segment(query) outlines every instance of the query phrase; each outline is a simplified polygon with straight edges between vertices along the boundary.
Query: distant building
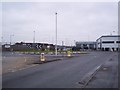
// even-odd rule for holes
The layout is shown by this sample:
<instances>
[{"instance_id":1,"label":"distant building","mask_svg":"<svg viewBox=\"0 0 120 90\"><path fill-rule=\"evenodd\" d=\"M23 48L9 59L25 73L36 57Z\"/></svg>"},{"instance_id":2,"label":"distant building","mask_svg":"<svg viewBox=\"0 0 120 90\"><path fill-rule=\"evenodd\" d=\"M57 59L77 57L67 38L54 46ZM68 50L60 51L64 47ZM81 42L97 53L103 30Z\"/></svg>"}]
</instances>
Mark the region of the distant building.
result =
<instances>
[{"instance_id":1,"label":"distant building","mask_svg":"<svg viewBox=\"0 0 120 90\"><path fill-rule=\"evenodd\" d=\"M96 42L86 41L82 42L76 42L76 47L80 49L96 49Z\"/></svg>"},{"instance_id":2,"label":"distant building","mask_svg":"<svg viewBox=\"0 0 120 90\"><path fill-rule=\"evenodd\" d=\"M96 49L98 50L109 51L109 50L116 51L120 50L120 36L118 35L105 35L107 36L102 36L96 40L96 47L97 45Z\"/></svg>"},{"instance_id":3,"label":"distant building","mask_svg":"<svg viewBox=\"0 0 120 90\"><path fill-rule=\"evenodd\" d=\"M16 43L12 45L8 44L6 44L2 45L2 50L5 51L20 51L33 50L41 50L39 51L49 50L54 51L55 49L55 45L54 44L44 43L31 43L19 42L21 43ZM72 48L72 46L65 46L57 45L57 49L59 50L68 49Z\"/></svg>"},{"instance_id":4,"label":"distant building","mask_svg":"<svg viewBox=\"0 0 120 90\"><path fill-rule=\"evenodd\" d=\"M2 50L5 51L10 51L12 48L13 51L26 50L30 50L34 49L39 50L43 50L44 52L44 50L49 48L49 50L54 50L55 46L53 44L41 43L33 43L35 44L31 43L19 42L21 43L15 43L14 45L10 45L8 44L2 45Z\"/></svg>"},{"instance_id":5,"label":"distant building","mask_svg":"<svg viewBox=\"0 0 120 90\"><path fill-rule=\"evenodd\" d=\"M6 44L2 45L2 50L5 51L10 51L11 49L11 45L9 44Z\"/></svg>"}]
</instances>

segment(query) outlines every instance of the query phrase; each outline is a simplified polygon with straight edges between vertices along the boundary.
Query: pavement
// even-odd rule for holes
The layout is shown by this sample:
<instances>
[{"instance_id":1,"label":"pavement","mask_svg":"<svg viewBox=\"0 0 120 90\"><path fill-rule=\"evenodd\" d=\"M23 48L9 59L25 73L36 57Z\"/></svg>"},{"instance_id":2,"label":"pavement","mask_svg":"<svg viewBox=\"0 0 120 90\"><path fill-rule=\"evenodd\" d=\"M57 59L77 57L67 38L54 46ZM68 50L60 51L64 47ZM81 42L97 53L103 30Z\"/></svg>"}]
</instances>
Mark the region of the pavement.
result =
<instances>
[{"instance_id":1,"label":"pavement","mask_svg":"<svg viewBox=\"0 0 120 90\"><path fill-rule=\"evenodd\" d=\"M118 87L118 53L116 53L112 58L105 62L102 66L98 71L96 74L97 75L94 75L89 83L86 87L87 88L94 88L92 87L97 88L109 88L107 87L111 88L115 88Z\"/></svg>"},{"instance_id":2,"label":"pavement","mask_svg":"<svg viewBox=\"0 0 120 90\"><path fill-rule=\"evenodd\" d=\"M117 52L92 52L88 54L82 54L81 56L77 57L70 58L66 60L67 59L59 60L59 61L42 64L37 64L36 66L32 67L17 71L4 74L3 75L2 80L2 84L3 88L81 88L81 86L79 83L82 79L85 76L89 73L96 69L96 67L97 67L103 64L111 59L112 59L116 61L115 55L116 57ZM111 74L113 78L110 78L110 83L107 83L106 80L102 81L105 83L103 84L98 84L101 82L96 81L97 84L92 86L89 81L88 86L92 88L96 86L99 85L99 87L103 87L105 86L104 84L107 84L107 88L111 87L111 84L112 83L115 83L113 87L117 87L117 76L113 74L117 73L118 72L113 70L117 68L117 65L116 67L117 62L115 62L113 66L114 69L111 69L112 72L108 74ZM101 78L105 79L106 77L107 80L107 76L106 73L103 73L103 75ZM96 74L97 76L97 73Z\"/></svg>"}]
</instances>

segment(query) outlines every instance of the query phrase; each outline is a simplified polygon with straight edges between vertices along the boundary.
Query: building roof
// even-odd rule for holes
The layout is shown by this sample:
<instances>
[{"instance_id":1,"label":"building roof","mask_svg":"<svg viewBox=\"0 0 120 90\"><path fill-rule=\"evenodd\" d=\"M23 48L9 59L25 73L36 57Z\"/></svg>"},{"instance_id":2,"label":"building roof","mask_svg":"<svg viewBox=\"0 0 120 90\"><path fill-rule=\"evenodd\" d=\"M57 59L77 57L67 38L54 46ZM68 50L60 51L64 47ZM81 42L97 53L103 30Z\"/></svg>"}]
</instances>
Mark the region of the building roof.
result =
<instances>
[{"instance_id":1,"label":"building roof","mask_svg":"<svg viewBox=\"0 0 120 90\"><path fill-rule=\"evenodd\" d=\"M76 44L95 44L97 42L93 41L78 41L80 42L76 42Z\"/></svg>"},{"instance_id":2,"label":"building roof","mask_svg":"<svg viewBox=\"0 0 120 90\"><path fill-rule=\"evenodd\" d=\"M120 35L103 35L105 36L100 36L103 37L120 37Z\"/></svg>"},{"instance_id":3,"label":"building roof","mask_svg":"<svg viewBox=\"0 0 120 90\"><path fill-rule=\"evenodd\" d=\"M96 41L103 37L120 37L120 35L104 35L100 37L96 40Z\"/></svg>"}]
</instances>

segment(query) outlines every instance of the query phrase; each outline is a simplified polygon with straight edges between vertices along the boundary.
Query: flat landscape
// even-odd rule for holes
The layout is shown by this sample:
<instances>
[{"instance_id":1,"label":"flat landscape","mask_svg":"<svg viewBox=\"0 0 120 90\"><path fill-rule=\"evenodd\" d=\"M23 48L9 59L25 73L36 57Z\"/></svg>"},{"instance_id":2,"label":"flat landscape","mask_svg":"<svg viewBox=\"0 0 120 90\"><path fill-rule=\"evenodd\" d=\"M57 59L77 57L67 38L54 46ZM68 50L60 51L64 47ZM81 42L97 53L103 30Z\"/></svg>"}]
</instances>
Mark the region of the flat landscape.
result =
<instances>
[{"instance_id":1,"label":"flat landscape","mask_svg":"<svg viewBox=\"0 0 120 90\"><path fill-rule=\"evenodd\" d=\"M64 58L60 60L47 63L39 64L30 64L29 66L33 65L32 67L28 67L20 70L16 70L12 72L8 72L3 74L2 80L2 84L3 88L84 88L90 87L89 88L112 88L117 88L118 86L118 52L100 51L90 51L86 54L80 54L71 58ZM15 57L19 56L17 55L16 55L7 53L2 55L10 56ZM3 72L5 67L4 65L8 65L3 61ZM94 76L91 76L91 73L93 73L95 72ZM86 79L90 77L91 77L90 80L88 80ZM82 81L85 81L85 83L81 84ZM33 55L33 57L37 57L37 55ZM5 56L4 57L5 59ZM19 63L19 60L18 61ZM94 71L95 70L97 71Z\"/></svg>"}]
</instances>

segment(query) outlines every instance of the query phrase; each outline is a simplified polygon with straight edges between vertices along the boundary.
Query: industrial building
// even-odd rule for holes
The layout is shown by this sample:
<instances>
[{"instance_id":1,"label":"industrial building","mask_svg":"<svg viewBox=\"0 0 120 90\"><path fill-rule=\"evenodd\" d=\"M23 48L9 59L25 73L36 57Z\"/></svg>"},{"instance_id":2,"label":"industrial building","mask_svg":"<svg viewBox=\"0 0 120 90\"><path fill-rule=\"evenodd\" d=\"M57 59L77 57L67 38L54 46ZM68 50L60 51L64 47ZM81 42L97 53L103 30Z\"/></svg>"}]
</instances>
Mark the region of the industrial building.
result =
<instances>
[{"instance_id":1,"label":"industrial building","mask_svg":"<svg viewBox=\"0 0 120 90\"><path fill-rule=\"evenodd\" d=\"M96 48L97 50L110 51L119 51L120 49L120 36L118 35L105 35L107 36L102 36L96 40Z\"/></svg>"},{"instance_id":2,"label":"industrial building","mask_svg":"<svg viewBox=\"0 0 120 90\"><path fill-rule=\"evenodd\" d=\"M106 36L102 36L95 41L78 41L76 42L76 46L65 46L57 45L58 48L56 49L61 50L70 49L70 47L73 51L86 50L95 50L110 51L120 51L120 35L104 35ZM13 45L8 44L2 45L2 49L3 51L7 51L14 50L12 51L27 50L32 50L34 49L43 51L49 49L49 50L53 50L54 52L55 48L55 45L46 43L31 43L19 42L21 43L16 43Z\"/></svg>"},{"instance_id":3,"label":"industrial building","mask_svg":"<svg viewBox=\"0 0 120 90\"><path fill-rule=\"evenodd\" d=\"M15 51L26 50L31 50L35 49L36 50L40 50L44 51L44 50L49 48L49 50L54 50L54 45L53 44L43 43L29 43L22 42L18 43L13 44L15 45L6 44L2 45L2 50L5 51L10 51L11 49ZM49 47L48 48L48 46L49 46Z\"/></svg>"},{"instance_id":4,"label":"industrial building","mask_svg":"<svg viewBox=\"0 0 120 90\"><path fill-rule=\"evenodd\" d=\"M120 51L120 35L104 35L106 36L102 36L95 41L90 42L92 41L88 41L80 42L82 41L76 42L76 49L79 50L84 49L85 50L90 49L95 50L110 51Z\"/></svg>"},{"instance_id":5,"label":"industrial building","mask_svg":"<svg viewBox=\"0 0 120 90\"><path fill-rule=\"evenodd\" d=\"M44 43L31 43L19 42L21 43L16 43L12 45L8 44L6 44L2 45L2 51L22 51L29 50L27 51L32 50L38 50L42 51L49 50L54 51L55 49L55 45L54 44ZM57 45L57 50L66 50L72 48L72 46L65 46Z\"/></svg>"},{"instance_id":6,"label":"industrial building","mask_svg":"<svg viewBox=\"0 0 120 90\"><path fill-rule=\"evenodd\" d=\"M80 49L91 49L95 50L96 48L96 42L87 41L89 42L85 41L87 42L83 41L85 42L76 42L76 47Z\"/></svg>"}]
</instances>

